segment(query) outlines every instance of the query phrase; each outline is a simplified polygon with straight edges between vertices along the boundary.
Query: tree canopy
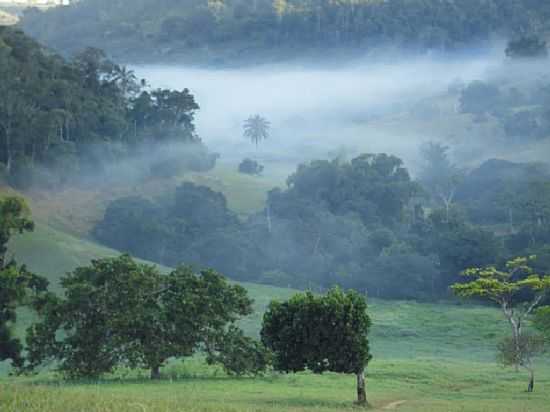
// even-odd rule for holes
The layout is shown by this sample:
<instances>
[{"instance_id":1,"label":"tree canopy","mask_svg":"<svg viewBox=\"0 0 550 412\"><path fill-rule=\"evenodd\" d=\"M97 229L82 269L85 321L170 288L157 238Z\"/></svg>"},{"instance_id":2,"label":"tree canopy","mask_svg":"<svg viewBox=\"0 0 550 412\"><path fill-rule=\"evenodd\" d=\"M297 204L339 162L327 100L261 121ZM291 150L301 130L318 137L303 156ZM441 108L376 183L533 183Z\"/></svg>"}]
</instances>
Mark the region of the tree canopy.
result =
<instances>
[{"instance_id":1,"label":"tree canopy","mask_svg":"<svg viewBox=\"0 0 550 412\"><path fill-rule=\"evenodd\" d=\"M201 348L219 347L226 338L232 339L236 336L235 322L241 317L251 313L251 302L242 286L229 284L222 276L211 270L204 270L197 274L191 267L182 266L163 276L156 267L136 262L126 254L116 258L110 258L93 261L89 266L80 267L62 278L63 296L48 294L34 303L41 319L29 328L27 335L28 353L24 370L33 370L46 363L55 361L56 367L69 377L97 377L113 371L118 366L140 367L149 369L153 379L160 377L160 367L170 358L181 358L190 356ZM256 367L256 361L247 361L244 366ZM243 373L243 366L238 366L236 373ZM236 342L251 345L247 339ZM226 366L231 370L232 364L226 361ZM250 354L255 360L258 354Z\"/></svg>"},{"instance_id":2,"label":"tree canopy","mask_svg":"<svg viewBox=\"0 0 550 412\"><path fill-rule=\"evenodd\" d=\"M129 60L151 59L155 61L188 57L214 63L222 63L256 55L260 51L270 50L269 55L280 54L291 56L317 52L324 55L336 49L355 50L359 51L390 45L407 49L428 50L455 50L488 43L493 34L511 38L527 33L543 34L548 28L549 7L543 1L513 0L426 1L422 0L255 0L251 6L249 0L188 0L176 2L152 0L134 1L131 8L125 6L124 0L106 2L102 0L89 0L42 12L33 9L25 14L22 25L34 36L51 46L68 53L73 53L87 45L107 48L109 54Z\"/></svg>"},{"instance_id":3,"label":"tree canopy","mask_svg":"<svg viewBox=\"0 0 550 412\"><path fill-rule=\"evenodd\" d=\"M286 372L296 372L308 369L315 373L321 373L328 371L357 375L358 403L367 403L364 376L364 371L372 357L370 353L367 336L371 323L367 310L365 297L354 291L345 292L336 288L331 290L325 295L315 295L310 292L297 294L285 302L272 302L264 315L261 333L263 343L274 352L274 368Z\"/></svg>"}]
</instances>

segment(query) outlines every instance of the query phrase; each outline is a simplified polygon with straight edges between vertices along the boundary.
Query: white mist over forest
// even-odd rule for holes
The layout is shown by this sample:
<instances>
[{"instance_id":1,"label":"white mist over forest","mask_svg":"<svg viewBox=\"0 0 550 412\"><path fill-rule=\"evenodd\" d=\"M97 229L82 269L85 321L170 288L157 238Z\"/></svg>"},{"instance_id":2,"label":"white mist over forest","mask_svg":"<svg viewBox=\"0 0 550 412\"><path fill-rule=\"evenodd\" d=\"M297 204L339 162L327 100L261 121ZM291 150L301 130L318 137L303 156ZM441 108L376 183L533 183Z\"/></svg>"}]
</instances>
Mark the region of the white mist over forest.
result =
<instances>
[{"instance_id":1,"label":"white mist over forest","mask_svg":"<svg viewBox=\"0 0 550 412\"><path fill-rule=\"evenodd\" d=\"M201 107L196 116L197 132L208 146L222 154L222 159L240 158L249 153L268 161L267 154L295 161L338 155L350 156L362 152L389 152L410 160L417 152L418 145L428 140L444 140L446 136L419 134L404 125L399 131L391 131L372 122L395 117L412 110L423 100L446 93L450 85L458 80L465 82L485 79L492 69L502 63L501 52L494 55L464 59L412 58L408 61L374 62L363 61L324 68L311 68L298 65L277 65L238 69L214 69L179 66L138 66L133 68L139 78L145 78L152 87L175 88L189 88ZM271 123L271 134L268 142L263 142L257 151L242 135L242 122L253 113L265 116Z\"/></svg>"}]
</instances>

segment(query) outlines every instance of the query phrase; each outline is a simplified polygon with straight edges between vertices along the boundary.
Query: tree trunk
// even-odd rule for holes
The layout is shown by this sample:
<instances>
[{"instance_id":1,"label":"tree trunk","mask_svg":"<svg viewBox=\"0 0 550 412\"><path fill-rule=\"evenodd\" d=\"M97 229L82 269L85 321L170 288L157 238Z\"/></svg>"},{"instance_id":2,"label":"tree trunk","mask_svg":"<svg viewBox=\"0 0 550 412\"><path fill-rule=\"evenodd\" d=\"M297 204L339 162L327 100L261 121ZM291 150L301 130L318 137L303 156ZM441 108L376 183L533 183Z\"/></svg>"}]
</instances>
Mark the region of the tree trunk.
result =
<instances>
[{"instance_id":1,"label":"tree trunk","mask_svg":"<svg viewBox=\"0 0 550 412\"><path fill-rule=\"evenodd\" d=\"M151 367L151 371L150 376L151 380L158 380L161 378L160 373L160 366L158 365Z\"/></svg>"},{"instance_id":2,"label":"tree trunk","mask_svg":"<svg viewBox=\"0 0 550 412\"><path fill-rule=\"evenodd\" d=\"M530 375L528 387L527 391L528 393L532 393L534 390L534 371L533 369L529 369L529 373Z\"/></svg>"},{"instance_id":3,"label":"tree trunk","mask_svg":"<svg viewBox=\"0 0 550 412\"><path fill-rule=\"evenodd\" d=\"M357 404L362 405L366 405L368 404L366 396L366 388L364 371L360 371L362 372L357 373Z\"/></svg>"},{"instance_id":4,"label":"tree trunk","mask_svg":"<svg viewBox=\"0 0 550 412\"><path fill-rule=\"evenodd\" d=\"M6 164L6 170L8 175L11 175L12 163L12 157L11 136L11 131L7 128L5 129L6 145L6 153L7 157Z\"/></svg>"}]
</instances>

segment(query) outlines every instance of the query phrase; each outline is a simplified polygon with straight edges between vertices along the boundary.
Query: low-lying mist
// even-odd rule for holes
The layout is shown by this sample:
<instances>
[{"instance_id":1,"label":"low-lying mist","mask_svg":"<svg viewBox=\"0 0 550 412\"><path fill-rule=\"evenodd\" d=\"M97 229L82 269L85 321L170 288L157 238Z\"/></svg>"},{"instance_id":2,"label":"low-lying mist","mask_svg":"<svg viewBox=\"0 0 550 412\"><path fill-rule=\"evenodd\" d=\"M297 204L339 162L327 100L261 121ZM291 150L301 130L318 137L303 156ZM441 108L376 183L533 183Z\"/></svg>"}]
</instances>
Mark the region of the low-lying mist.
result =
<instances>
[{"instance_id":1,"label":"low-lying mist","mask_svg":"<svg viewBox=\"0 0 550 412\"><path fill-rule=\"evenodd\" d=\"M450 136L440 136L437 128L425 131L408 124L408 113L420 114L423 120L445 122L445 118L427 119L432 113L422 113L421 102L429 98L446 95L451 84L458 82L467 83L476 79L483 79L502 62L501 53L489 56L455 59L419 58L389 63L363 61L342 65L311 68L294 65L261 66L241 69L201 69L178 66L141 66L133 68L138 76L146 79L154 87L189 88L202 108L196 115L197 131L207 145L222 155L222 159L239 159L251 155L266 161L272 160L295 162L338 155L352 156L360 152L388 152L401 157L410 164L414 162L420 144L428 140L446 140ZM260 114L271 122L270 138L257 149L242 137L243 120L254 114Z\"/></svg>"}]
</instances>

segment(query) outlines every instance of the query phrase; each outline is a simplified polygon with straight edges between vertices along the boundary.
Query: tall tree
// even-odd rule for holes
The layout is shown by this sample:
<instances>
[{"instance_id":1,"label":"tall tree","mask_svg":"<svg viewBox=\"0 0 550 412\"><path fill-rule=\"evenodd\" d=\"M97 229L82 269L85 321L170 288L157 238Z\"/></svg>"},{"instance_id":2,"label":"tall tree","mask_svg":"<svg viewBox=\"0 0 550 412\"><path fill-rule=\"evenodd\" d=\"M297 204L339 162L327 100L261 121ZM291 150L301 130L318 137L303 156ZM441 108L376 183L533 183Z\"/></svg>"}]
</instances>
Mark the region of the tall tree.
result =
<instances>
[{"instance_id":1,"label":"tall tree","mask_svg":"<svg viewBox=\"0 0 550 412\"><path fill-rule=\"evenodd\" d=\"M270 124L266 119L259 115L255 115L248 118L244 123L243 128L243 132L244 136L253 142L257 146L263 140L267 139L269 136L269 132Z\"/></svg>"}]
</instances>

